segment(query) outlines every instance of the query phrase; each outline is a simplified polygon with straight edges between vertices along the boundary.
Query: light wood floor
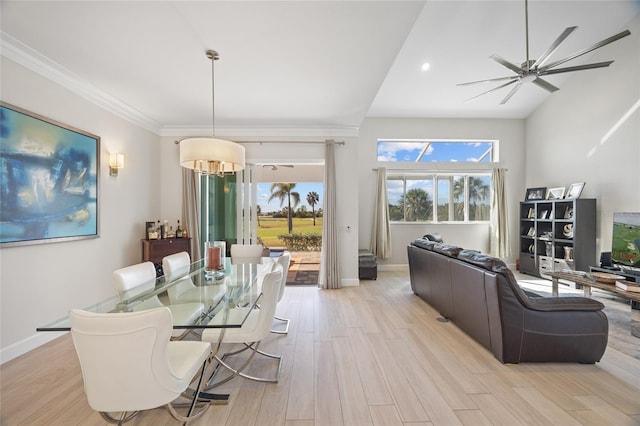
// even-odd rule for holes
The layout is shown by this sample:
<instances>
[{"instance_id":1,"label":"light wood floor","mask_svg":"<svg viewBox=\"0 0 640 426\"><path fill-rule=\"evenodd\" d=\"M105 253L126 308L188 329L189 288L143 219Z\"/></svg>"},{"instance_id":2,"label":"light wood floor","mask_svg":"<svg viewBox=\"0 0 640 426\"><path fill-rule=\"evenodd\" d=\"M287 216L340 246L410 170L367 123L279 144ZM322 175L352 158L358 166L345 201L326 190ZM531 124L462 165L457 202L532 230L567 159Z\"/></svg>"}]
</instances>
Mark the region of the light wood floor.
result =
<instances>
[{"instance_id":1,"label":"light wood floor","mask_svg":"<svg viewBox=\"0 0 640 426\"><path fill-rule=\"evenodd\" d=\"M237 378L224 386L231 396L229 405L212 407L192 425L283 425L287 426L342 425L482 425L486 424L595 425L640 425L640 362L608 348L603 360L595 365L565 364L532 364L504 365L451 324L436 321L438 314L411 292L406 273L380 272L377 281L363 281L360 286L338 290L319 290L314 287L288 287L278 312L293 321L288 336L271 334L264 348L285 355L279 384L261 384ZM105 422L89 407L83 394L81 373L69 335L2 365L1 370L1 424L5 426L22 425L101 425ZM164 408L141 413L130 425L177 425ZM255 367L267 375L271 364L256 359Z\"/></svg>"}]
</instances>

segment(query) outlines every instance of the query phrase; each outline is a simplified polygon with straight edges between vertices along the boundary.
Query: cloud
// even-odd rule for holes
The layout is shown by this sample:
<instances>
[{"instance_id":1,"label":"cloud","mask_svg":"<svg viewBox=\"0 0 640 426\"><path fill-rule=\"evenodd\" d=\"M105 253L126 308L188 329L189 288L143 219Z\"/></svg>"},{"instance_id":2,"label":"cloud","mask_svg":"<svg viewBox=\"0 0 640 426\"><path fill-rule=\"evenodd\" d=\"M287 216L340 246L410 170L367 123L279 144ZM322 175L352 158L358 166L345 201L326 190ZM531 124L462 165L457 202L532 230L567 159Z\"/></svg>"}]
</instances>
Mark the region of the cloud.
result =
<instances>
[{"instance_id":1,"label":"cloud","mask_svg":"<svg viewBox=\"0 0 640 426\"><path fill-rule=\"evenodd\" d=\"M411 157L412 153L410 151L419 151L423 149L426 142L422 141L408 141L404 142L396 141L391 141L387 142L378 142L378 161L400 161L398 155L402 153L401 161L413 161L416 159ZM430 154L434 149L430 146L426 153L426 155Z\"/></svg>"}]
</instances>

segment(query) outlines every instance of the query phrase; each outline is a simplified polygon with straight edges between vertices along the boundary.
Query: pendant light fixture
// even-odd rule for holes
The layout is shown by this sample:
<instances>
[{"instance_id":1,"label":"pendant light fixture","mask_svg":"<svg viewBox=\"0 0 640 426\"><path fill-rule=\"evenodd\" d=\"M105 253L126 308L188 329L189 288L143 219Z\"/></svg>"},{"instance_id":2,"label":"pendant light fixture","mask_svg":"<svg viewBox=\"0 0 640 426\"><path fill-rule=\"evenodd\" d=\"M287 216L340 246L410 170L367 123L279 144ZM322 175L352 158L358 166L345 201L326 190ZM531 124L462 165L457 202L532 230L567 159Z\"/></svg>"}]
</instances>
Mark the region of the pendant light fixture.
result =
<instances>
[{"instance_id":1,"label":"pendant light fixture","mask_svg":"<svg viewBox=\"0 0 640 426\"><path fill-rule=\"evenodd\" d=\"M212 103L213 133L212 137L200 137L184 139L180 141L180 163L182 167L192 169L198 173L208 175L216 175L222 177L226 173L239 171L245 169L245 148L241 145L237 143L215 137L215 77L214 67L215 61L219 59L218 51L210 50L206 50L206 56L212 61Z\"/></svg>"}]
</instances>

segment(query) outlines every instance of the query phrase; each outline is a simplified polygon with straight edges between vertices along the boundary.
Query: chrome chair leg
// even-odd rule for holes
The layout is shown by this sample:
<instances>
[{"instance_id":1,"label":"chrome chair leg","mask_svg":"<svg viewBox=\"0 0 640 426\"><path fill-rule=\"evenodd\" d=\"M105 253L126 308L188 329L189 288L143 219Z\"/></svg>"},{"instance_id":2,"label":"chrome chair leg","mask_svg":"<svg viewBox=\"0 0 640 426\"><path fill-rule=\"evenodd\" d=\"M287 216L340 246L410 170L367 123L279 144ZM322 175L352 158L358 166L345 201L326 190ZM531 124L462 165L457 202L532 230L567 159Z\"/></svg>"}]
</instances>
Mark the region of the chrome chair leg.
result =
<instances>
[{"instance_id":1,"label":"chrome chair leg","mask_svg":"<svg viewBox=\"0 0 640 426\"><path fill-rule=\"evenodd\" d=\"M210 401L204 401L199 398L200 393L203 389L204 381L203 379L208 365L208 360L203 363L194 394L191 401L188 405L189 408L186 416L180 415L176 410L174 404L170 403L166 405L167 408L172 417L177 420L184 423L199 417L209 408ZM183 396L187 396L186 392ZM199 403L200 407L196 407Z\"/></svg>"},{"instance_id":2,"label":"chrome chair leg","mask_svg":"<svg viewBox=\"0 0 640 426\"><path fill-rule=\"evenodd\" d=\"M282 358L283 357L258 350L260 342L254 342L251 344L244 343L245 347L239 350L233 352L227 353L221 357L215 356L215 358L219 365L230 371L232 374L216 382L209 385L207 389L213 388L227 382L236 376L240 376L254 381L270 383L277 383L279 379ZM243 372L251 362L257 353L277 360L278 363L276 372L273 378L266 378L247 374ZM225 358L242 352L250 348L252 352L248 359L238 368L233 367L225 361Z\"/></svg>"},{"instance_id":3,"label":"chrome chair leg","mask_svg":"<svg viewBox=\"0 0 640 426\"><path fill-rule=\"evenodd\" d=\"M290 323L290 319L283 318L276 316L275 315L274 319L285 323L285 327L284 330L281 330L271 329L270 332L276 334L288 334L289 327Z\"/></svg>"},{"instance_id":4,"label":"chrome chair leg","mask_svg":"<svg viewBox=\"0 0 640 426\"><path fill-rule=\"evenodd\" d=\"M117 418L112 414L108 412L99 412L100 416L109 423L121 425L129 421L139 413L139 411L134 411L132 412L121 412L120 418Z\"/></svg>"}]
</instances>

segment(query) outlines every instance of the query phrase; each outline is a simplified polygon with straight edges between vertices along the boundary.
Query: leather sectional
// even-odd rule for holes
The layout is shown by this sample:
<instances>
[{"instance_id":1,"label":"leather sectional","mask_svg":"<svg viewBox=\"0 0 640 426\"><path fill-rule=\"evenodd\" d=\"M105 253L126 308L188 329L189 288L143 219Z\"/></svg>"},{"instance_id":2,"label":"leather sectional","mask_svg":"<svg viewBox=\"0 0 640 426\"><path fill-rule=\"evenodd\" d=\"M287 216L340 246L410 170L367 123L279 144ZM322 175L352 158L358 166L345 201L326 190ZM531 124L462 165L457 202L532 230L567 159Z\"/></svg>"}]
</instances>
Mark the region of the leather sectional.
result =
<instances>
[{"instance_id":1,"label":"leather sectional","mask_svg":"<svg viewBox=\"0 0 640 426\"><path fill-rule=\"evenodd\" d=\"M608 321L600 302L585 297L543 297L521 290L514 276L502 260L476 251L436 242L421 238L408 245L408 256L412 291L480 344L492 352L497 359L504 363L535 362L567 362L594 363L600 360L607 346L608 334Z\"/></svg>"}]
</instances>

